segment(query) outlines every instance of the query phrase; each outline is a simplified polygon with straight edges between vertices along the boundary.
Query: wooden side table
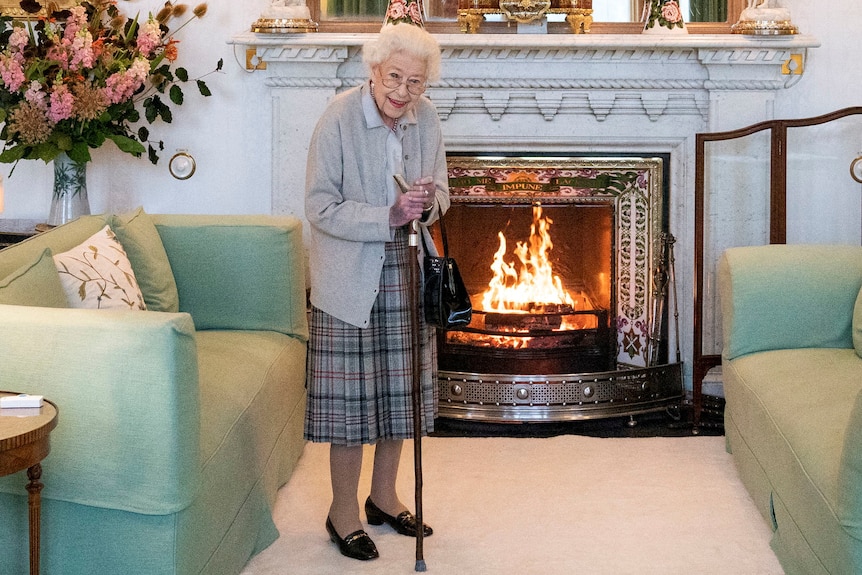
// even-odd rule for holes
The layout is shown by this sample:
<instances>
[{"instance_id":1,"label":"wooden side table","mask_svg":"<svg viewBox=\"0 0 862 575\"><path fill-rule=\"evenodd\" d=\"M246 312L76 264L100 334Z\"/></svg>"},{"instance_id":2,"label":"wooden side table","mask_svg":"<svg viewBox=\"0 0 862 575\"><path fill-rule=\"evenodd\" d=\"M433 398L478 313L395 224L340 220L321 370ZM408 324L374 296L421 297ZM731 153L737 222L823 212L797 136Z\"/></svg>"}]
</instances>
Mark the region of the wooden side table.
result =
<instances>
[{"instance_id":1,"label":"wooden side table","mask_svg":"<svg viewBox=\"0 0 862 575\"><path fill-rule=\"evenodd\" d=\"M4 219L0 218L0 249L4 248L24 240L44 230L39 228L40 223L38 220L18 219Z\"/></svg>"},{"instance_id":2,"label":"wooden side table","mask_svg":"<svg viewBox=\"0 0 862 575\"><path fill-rule=\"evenodd\" d=\"M0 409L0 477L27 469L28 482L26 486L28 494L30 561L30 575L39 574L40 548L41 492L43 486L41 482L41 462L49 453L49 434L56 427L58 419L58 411L55 405L44 399L42 408ZM6 392L0 392L0 396L17 394Z\"/></svg>"}]
</instances>

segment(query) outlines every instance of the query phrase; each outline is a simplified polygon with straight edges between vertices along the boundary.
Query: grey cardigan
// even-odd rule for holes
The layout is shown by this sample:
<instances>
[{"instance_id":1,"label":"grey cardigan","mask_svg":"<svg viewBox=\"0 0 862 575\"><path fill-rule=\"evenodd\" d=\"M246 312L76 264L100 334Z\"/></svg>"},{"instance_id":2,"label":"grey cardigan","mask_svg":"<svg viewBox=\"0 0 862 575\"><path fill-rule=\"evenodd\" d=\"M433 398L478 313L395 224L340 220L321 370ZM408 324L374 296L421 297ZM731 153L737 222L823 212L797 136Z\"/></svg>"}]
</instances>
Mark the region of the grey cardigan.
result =
<instances>
[{"instance_id":1,"label":"grey cardigan","mask_svg":"<svg viewBox=\"0 0 862 575\"><path fill-rule=\"evenodd\" d=\"M394 232L389 226L388 181L392 176L385 171L385 146L389 130L382 120L367 122L361 99L368 96L368 82L335 96L324 112L313 133L308 154L305 205L306 216L310 225L310 273L312 305L345 322L361 328L369 325L371 309L377 296L383 266L386 242L393 240ZM448 179L442 132L437 111L429 99L421 97L410 114L401 119L404 177L409 182L424 176L433 175L436 189L434 208L422 227L423 235L428 239L427 225L449 208Z\"/></svg>"}]
</instances>

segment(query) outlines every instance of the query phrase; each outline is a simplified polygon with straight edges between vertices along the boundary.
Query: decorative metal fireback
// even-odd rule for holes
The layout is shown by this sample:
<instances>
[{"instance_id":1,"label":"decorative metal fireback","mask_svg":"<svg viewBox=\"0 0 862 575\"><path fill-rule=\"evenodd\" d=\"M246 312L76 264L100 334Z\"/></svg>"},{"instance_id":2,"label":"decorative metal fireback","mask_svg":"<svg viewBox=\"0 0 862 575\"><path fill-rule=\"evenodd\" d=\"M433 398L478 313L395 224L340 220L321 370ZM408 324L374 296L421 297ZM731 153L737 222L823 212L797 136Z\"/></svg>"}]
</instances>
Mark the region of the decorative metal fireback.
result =
<instances>
[{"instance_id":1,"label":"decorative metal fireback","mask_svg":"<svg viewBox=\"0 0 862 575\"><path fill-rule=\"evenodd\" d=\"M474 320L466 328L439 333L440 416L498 421L537 421L581 419L640 413L678 406L682 398L681 366L668 363L666 323L668 235L663 228L662 158L546 158L453 156L448 159L452 205L446 219L450 251L458 261L474 306ZM538 293L521 290L523 281L541 284ZM504 254L513 243L512 257Z\"/></svg>"}]
</instances>

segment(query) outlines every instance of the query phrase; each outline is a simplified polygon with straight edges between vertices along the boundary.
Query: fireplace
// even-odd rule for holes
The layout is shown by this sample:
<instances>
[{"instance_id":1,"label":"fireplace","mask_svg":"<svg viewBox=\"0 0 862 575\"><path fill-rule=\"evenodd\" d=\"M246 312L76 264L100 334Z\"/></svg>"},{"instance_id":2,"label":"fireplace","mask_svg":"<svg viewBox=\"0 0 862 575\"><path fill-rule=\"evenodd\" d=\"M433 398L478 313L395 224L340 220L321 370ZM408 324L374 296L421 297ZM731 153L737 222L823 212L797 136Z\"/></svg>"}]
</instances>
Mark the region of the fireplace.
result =
<instances>
[{"instance_id":1,"label":"fireplace","mask_svg":"<svg viewBox=\"0 0 862 575\"><path fill-rule=\"evenodd\" d=\"M678 406L683 398L680 365L667 363L667 282L655 279L667 277L666 187L663 173L666 157L613 157L517 156L499 157L452 155L448 159L452 205L445 219L450 254L457 259L475 311L469 326L439 334L440 415L446 417L498 421L534 421L567 420L637 414Z\"/></svg>"},{"instance_id":2,"label":"fireplace","mask_svg":"<svg viewBox=\"0 0 862 575\"><path fill-rule=\"evenodd\" d=\"M464 395L444 400L440 408L450 415L458 406L463 417L479 417L493 409L500 413L518 404L510 419L593 417L656 407L676 392L680 349L686 393L693 393L692 369L695 286L693 280L695 241L694 235L695 137L697 133L730 130L772 118L775 95L794 86L799 78L786 62L801 59L810 68L807 55L820 41L810 36L750 38L732 34L689 34L666 36L635 34L435 34L442 48L443 77L425 92L438 109L447 150L459 155L530 154L567 157L639 155L648 158L660 153L664 159L662 183L670 189L662 209L676 240L677 283L671 322L664 321L656 359L637 354L634 361L623 352L645 341L637 326L625 328L613 324L635 278L652 282L653 278L638 274L622 278L618 261L610 317L611 347L618 352L610 369L582 373L579 367L537 369L533 374L493 373L499 362L477 369L472 359L448 372L455 374L445 386L446 395L457 385ZM248 72L244 93L250 103L247 113L236 121L260 122L259 105L271 106L271 121L240 145L261 155L260 173L248 185L271 185L271 213L304 216L303 186L309 138L331 97L368 79L360 49L372 34L307 34L273 35L244 32L229 40ZM753 167L737 166L727 175L739 181L759 175ZM655 397L628 401L632 394L643 394L641 387L674 388ZM708 323L702 327L705 340L715 341L717 328ZM661 237L651 239L652 263L657 259ZM557 252L565 240L552 229ZM556 204L542 206L559 220ZM668 364L662 346L672 349ZM666 306L659 316L669 316Z\"/></svg>"}]
</instances>

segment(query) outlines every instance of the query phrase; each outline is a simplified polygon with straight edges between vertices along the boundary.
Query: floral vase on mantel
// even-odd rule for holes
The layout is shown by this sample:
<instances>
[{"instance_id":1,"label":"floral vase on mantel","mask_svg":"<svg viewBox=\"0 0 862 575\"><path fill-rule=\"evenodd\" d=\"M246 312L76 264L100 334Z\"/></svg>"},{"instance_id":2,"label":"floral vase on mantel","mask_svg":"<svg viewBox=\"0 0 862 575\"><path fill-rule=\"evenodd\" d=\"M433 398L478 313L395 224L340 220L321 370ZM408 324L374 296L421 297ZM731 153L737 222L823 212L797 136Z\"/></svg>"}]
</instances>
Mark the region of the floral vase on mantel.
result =
<instances>
[{"instance_id":1,"label":"floral vase on mantel","mask_svg":"<svg viewBox=\"0 0 862 575\"><path fill-rule=\"evenodd\" d=\"M53 193L49 216L47 223L50 227L63 224L84 215L90 214L90 210L87 193L86 174L87 162L77 162L68 157L66 153L61 153L53 159L54 167L54 176Z\"/></svg>"},{"instance_id":2,"label":"floral vase on mantel","mask_svg":"<svg viewBox=\"0 0 862 575\"><path fill-rule=\"evenodd\" d=\"M681 9L677 0L649 0L644 6L644 34L687 34L688 30L686 29Z\"/></svg>"}]
</instances>

